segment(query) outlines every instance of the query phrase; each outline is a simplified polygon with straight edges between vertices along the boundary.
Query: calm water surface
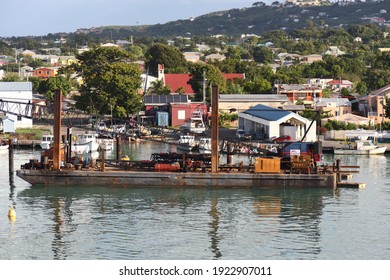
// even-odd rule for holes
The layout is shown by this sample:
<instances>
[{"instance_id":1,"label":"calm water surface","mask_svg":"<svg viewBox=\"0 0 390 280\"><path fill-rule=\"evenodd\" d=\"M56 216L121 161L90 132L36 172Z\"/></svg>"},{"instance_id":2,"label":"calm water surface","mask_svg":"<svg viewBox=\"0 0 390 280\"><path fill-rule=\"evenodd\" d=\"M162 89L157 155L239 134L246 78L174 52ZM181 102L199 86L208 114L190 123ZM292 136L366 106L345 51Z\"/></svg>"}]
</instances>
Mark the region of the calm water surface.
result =
<instances>
[{"instance_id":1,"label":"calm water surface","mask_svg":"<svg viewBox=\"0 0 390 280\"><path fill-rule=\"evenodd\" d=\"M62 260L113 259L197 259L201 260L214 259L230 260L249 259L275 259L279 260L300 259L308 260L317 259L390 259L390 182L388 178L390 167L389 156L359 156L339 157L344 165L361 165L360 174L354 174L353 181L366 182L368 188L359 190L345 189L338 190L320 189L277 190L188 188L184 189L113 188L103 187L96 181L96 187L33 187L16 176L9 177L7 153L1 153L0 166L0 259L28 260L32 259L47 260L58 259ZM176 151L175 147L164 144L140 143L125 147L123 153L130 154L133 159L148 159L151 152ZM33 157L40 158L40 151L15 150L15 170ZM17 220L10 221L7 215L9 205L16 205ZM334 159L331 154L325 159L331 163Z\"/></svg>"}]
</instances>

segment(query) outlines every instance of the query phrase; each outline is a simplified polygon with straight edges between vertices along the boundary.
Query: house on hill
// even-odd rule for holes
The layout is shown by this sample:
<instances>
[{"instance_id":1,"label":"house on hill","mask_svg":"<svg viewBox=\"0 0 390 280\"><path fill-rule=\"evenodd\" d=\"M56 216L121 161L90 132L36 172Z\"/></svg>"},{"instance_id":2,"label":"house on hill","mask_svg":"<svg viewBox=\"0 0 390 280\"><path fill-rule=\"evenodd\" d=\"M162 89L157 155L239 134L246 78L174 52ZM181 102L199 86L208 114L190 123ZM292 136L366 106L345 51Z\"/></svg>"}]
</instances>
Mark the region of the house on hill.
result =
<instances>
[{"instance_id":1,"label":"house on hill","mask_svg":"<svg viewBox=\"0 0 390 280\"><path fill-rule=\"evenodd\" d=\"M317 99L322 97L322 89L320 86L307 84L274 84L274 90L276 94L281 95L283 94L287 96L288 100L294 103L301 100L305 104L311 104Z\"/></svg>"},{"instance_id":2,"label":"house on hill","mask_svg":"<svg viewBox=\"0 0 390 280\"><path fill-rule=\"evenodd\" d=\"M312 105L315 109L324 111L329 112L330 115L335 116L341 116L347 114L352 113L352 108L351 103L348 98L323 98L316 100L316 102Z\"/></svg>"},{"instance_id":3,"label":"house on hill","mask_svg":"<svg viewBox=\"0 0 390 280\"><path fill-rule=\"evenodd\" d=\"M170 86L172 94L173 93L177 92L181 89L184 94L188 94L191 95L196 94L189 83L191 76L190 74L169 74L164 72L164 66L160 64L158 67L158 75L157 79L159 80L163 80L165 86ZM245 74L243 73L233 73L231 74L223 74L226 80L241 79L245 79Z\"/></svg>"},{"instance_id":4,"label":"house on hill","mask_svg":"<svg viewBox=\"0 0 390 280\"><path fill-rule=\"evenodd\" d=\"M390 99L390 85L386 86L372 92L365 98L366 104L361 104L362 106L359 107L364 107L367 113L366 115L376 124L378 124L384 121L389 121L389 118L386 118L385 113L385 109L383 105L386 104L386 97Z\"/></svg>"},{"instance_id":5,"label":"house on hill","mask_svg":"<svg viewBox=\"0 0 390 280\"><path fill-rule=\"evenodd\" d=\"M42 67L34 69L33 74L34 77L41 78L45 78L54 77L57 75L59 67Z\"/></svg>"}]
</instances>

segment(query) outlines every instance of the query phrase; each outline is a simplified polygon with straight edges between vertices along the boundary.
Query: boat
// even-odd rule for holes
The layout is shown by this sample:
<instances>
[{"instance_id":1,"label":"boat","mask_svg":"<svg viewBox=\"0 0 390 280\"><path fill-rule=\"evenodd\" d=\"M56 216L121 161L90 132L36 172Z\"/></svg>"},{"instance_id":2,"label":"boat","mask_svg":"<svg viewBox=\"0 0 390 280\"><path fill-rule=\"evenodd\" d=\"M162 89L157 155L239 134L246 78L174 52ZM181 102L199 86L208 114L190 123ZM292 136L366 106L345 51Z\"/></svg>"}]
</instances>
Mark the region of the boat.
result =
<instances>
[{"instance_id":1,"label":"boat","mask_svg":"<svg viewBox=\"0 0 390 280\"><path fill-rule=\"evenodd\" d=\"M382 146L382 147L375 145L372 140L357 140L353 142L348 143L348 147L334 149L334 154L337 155L375 155L384 154L386 150L386 147Z\"/></svg>"},{"instance_id":2,"label":"boat","mask_svg":"<svg viewBox=\"0 0 390 280\"><path fill-rule=\"evenodd\" d=\"M111 151L114 149L114 141L113 139L105 138L97 138L97 143L98 141L99 146L98 150L102 150L110 152Z\"/></svg>"},{"instance_id":3,"label":"boat","mask_svg":"<svg viewBox=\"0 0 390 280\"><path fill-rule=\"evenodd\" d=\"M82 154L82 153L86 153L98 151L100 144L98 141L98 134L96 133L85 133L81 134L76 134L73 144L72 142L72 152Z\"/></svg>"},{"instance_id":4,"label":"boat","mask_svg":"<svg viewBox=\"0 0 390 280\"><path fill-rule=\"evenodd\" d=\"M180 137L177 144L177 149L182 151L185 152L190 152L194 149L196 145L195 137L196 136L187 134L185 135L180 135Z\"/></svg>"},{"instance_id":5,"label":"boat","mask_svg":"<svg viewBox=\"0 0 390 280\"><path fill-rule=\"evenodd\" d=\"M41 149L46 150L50 149L52 147L54 139L54 135L44 134L46 135L42 135L40 145Z\"/></svg>"},{"instance_id":6,"label":"boat","mask_svg":"<svg viewBox=\"0 0 390 280\"><path fill-rule=\"evenodd\" d=\"M200 138L198 146L199 153L204 153L211 154L212 148L211 142L211 138L207 138L204 137Z\"/></svg>"},{"instance_id":7,"label":"boat","mask_svg":"<svg viewBox=\"0 0 390 280\"><path fill-rule=\"evenodd\" d=\"M206 129L205 125L203 121L203 117L201 111L199 110L195 110L197 111L192 112L190 119L182 125L180 126L181 130L185 131L186 132L190 132L198 134L204 133Z\"/></svg>"}]
</instances>

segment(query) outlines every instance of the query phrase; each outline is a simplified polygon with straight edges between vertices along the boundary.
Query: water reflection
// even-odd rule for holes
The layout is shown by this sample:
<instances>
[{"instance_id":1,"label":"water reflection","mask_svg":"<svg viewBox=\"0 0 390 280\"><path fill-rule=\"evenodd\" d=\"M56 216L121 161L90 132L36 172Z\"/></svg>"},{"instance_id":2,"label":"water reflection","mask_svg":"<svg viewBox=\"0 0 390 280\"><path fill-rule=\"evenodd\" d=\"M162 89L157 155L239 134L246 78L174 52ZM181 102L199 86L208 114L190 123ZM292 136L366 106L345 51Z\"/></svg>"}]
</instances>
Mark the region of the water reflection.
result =
<instances>
[{"instance_id":1,"label":"water reflection","mask_svg":"<svg viewBox=\"0 0 390 280\"><path fill-rule=\"evenodd\" d=\"M156 189L140 188L130 189L99 187L32 187L19 192L19 200L33 211L51 212L51 249L53 256L43 258L64 259L219 259L266 257L271 258L313 258L321 252L320 240L321 236L320 224L323 212L323 199L334 195L332 190L299 190L198 189L194 188L182 189ZM47 226L45 213L37 222Z\"/></svg>"},{"instance_id":2,"label":"water reflection","mask_svg":"<svg viewBox=\"0 0 390 280\"><path fill-rule=\"evenodd\" d=\"M320 226L322 219L324 204L324 199L328 199L336 194L332 190L324 189L317 189L293 190L288 190L276 191L274 190L262 191L254 197L253 210L258 216L258 221L266 227L261 230L268 236L263 236L263 243L270 247L269 250L273 252L279 252L278 256L273 255L269 258L277 258L288 259L292 256L303 259L314 258L321 253L321 230Z\"/></svg>"},{"instance_id":3,"label":"water reflection","mask_svg":"<svg viewBox=\"0 0 390 280\"><path fill-rule=\"evenodd\" d=\"M214 257L214 259L219 259L222 257L222 253L221 253L218 245L219 245L220 238L218 234L218 232L220 221L220 217L221 213L218 210L218 199L216 198L212 198L211 203L211 209L209 212L210 218L211 216L211 222L209 223L210 227L209 235L211 240L211 245L210 247Z\"/></svg>"}]
</instances>

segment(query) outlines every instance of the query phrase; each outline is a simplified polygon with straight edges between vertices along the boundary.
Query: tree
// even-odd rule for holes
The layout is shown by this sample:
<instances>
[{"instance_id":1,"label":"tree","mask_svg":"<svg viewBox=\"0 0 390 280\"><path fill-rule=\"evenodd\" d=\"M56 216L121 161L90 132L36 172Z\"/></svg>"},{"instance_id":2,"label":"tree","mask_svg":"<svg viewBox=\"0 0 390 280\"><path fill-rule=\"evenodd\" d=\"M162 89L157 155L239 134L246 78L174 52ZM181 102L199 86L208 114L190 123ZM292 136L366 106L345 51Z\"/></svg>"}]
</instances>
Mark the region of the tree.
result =
<instances>
[{"instance_id":1,"label":"tree","mask_svg":"<svg viewBox=\"0 0 390 280\"><path fill-rule=\"evenodd\" d=\"M361 95L366 95L367 91L367 87L365 83L366 82L361 81L360 80L357 84L355 89L358 94Z\"/></svg>"},{"instance_id":2,"label":"tree","mask_svg":"<svg viewBox=\"0 0 390 280\"><path fill-rule=\"evenodd\" d=\"M111 110L116 117L127 117L139 111L142 106L141 98L137 92L141 85L141 72L137 65L129 62L130 54L126 51L120 49L116 47L99 47L78 55L79 64L74 64L73 67L78 74L82 77L83 83L80 87L80 96L76 97L76 108L92 113L99 114L110 114Z\"/></svg>"},{"instance_id":3,"label":"tree","mask_svg":"<svg viewBox=\"0 0 390 280\"><path fill-rule=\"evenodd\" d=\"M7 72L5 76L2 80L2 81L7 82L13 82L20 81L19 75L17 73Z\"/></svg>"},{"instance_id":4,"label":"tree","mask_svg":"<svg viewBox=\"0 0 390 280\"><path fill-rule=\"evenodd\" d=\"M152 82L150 88L148 89L148 93L160 95L167 95L171 93L171 89L170 86L165 86L163 80L156 80Z\"/></svg>"},{"instance_id":5,"label":"tree","mask_svg":"<svg viewBox=\"0 0 390 280\"><path fill-rule=\"evenodd\" d=\"M64 77L62 76L57 76L55 77L49 77L48 79L40 81L37 89L38 93L43 94L47 100L53 102L54 100L54 95L55 91L60 90L62 91L62 96L67 96L69 93L71 89L71 82Z\"/></svg>"},{"instance_id":6,"label":"tree","mask_svg":"<svg viewBox=\"0 0 390 280\"><path fill-rule=\"evenodd\" d=\"M206 101L210 102L211 90L212 86L218 86L220 93L226 93L226 81L221 72L218 68L212 65L202 64L193 64L190 70L191 76L189 83L193 89L195 93L195 98L199 101L203 99L203 86L204 76L205 74L206 82L205 88L206 90Z\"/></svg>"},{"instance_id":7,"label":"tree","mask_svg":"<svg viewBox=\"0 0 390 280\"><path fill-rule=\"evenodd\" d=\"M149 69L149 73L155 76L158 74L158 68L157 70L159 64L164 65L165 72L174 73L183 73L187 72L187 62L184 56L180 51L180 50L174 47L163 44L155 44L146 51L145 56L147 61L145 66Z\"/></svg>"},{"instance_id":8,"label":"tree","mask_svg":"<svg viewBox=\"0 0 390 280\"><path fill-rule=\"evenodd\" d=\"M273 52L266 47L262 46L258 46L253 48L253 57L256 62L265 63L272 63L273 61Z\"/></svg>"},{"instance_id":9,"label":"tree","mask_svg":"<svg viewBox=\"0 0 390 280\"><path fill-rule=\"evenodd\" d=\"M385 100L385 104L383 104L385 116L386 118L390 118L390 100L386 95Z\"/></svg>"}]
</instances>

